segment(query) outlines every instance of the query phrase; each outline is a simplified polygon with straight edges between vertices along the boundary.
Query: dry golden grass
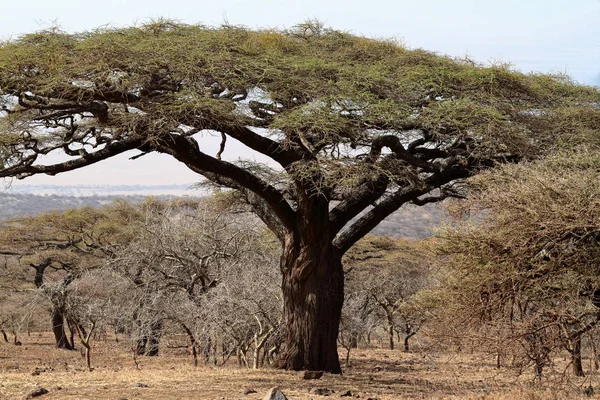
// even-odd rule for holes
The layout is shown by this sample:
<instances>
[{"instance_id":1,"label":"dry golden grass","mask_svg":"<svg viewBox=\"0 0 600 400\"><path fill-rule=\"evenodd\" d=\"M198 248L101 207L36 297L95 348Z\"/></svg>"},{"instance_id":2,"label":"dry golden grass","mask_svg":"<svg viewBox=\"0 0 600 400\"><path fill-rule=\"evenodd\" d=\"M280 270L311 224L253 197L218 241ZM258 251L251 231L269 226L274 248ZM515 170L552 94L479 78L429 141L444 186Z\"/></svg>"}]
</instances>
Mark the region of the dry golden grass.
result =
<instances>
[{"instance_id":1,"label":"dry golden grass","mask_svg":"<svg viewBox=\"0 0 600 400\"><path fill-rule=\"evenodd\" d=\"M138 357L139 370L124 346L116 343L112 340L95 342L92 360L94 372L87 372L85 362L78 351L68 351L53 349L51 336L46 333L33 333L30 337L22 338L23 346L0 343L0 399L22 399L36 387L43 386L51 392L41 398L45 400L60 399L261 399L270 387L279 386L290 399L319 399L324 397L309 393L310 388L328 388L336 392L327 398L337 399L345 391L350 390L361 398L398 399L484 399L488 400L525 399L562 399L585 398L581 389L591 384L597 386L598 376L592 374L586 378L555 380L532 386L531 377L523 376L519 377L507 370L496 370L491 359L485 360L481 356L420 353L407 354L397 351L374 349L357 349L352 356L352 365L342 376L326 375L319 381L307 381L300 379L297 373L270 369L248 370L232 364L225 367L193 366L190 357L181 349L167 349L157 358ZM244 388L253 388L258 393L247 395L242 393ZM137 387L138 382L149 387Z\"/></svg>"}]
</instances>

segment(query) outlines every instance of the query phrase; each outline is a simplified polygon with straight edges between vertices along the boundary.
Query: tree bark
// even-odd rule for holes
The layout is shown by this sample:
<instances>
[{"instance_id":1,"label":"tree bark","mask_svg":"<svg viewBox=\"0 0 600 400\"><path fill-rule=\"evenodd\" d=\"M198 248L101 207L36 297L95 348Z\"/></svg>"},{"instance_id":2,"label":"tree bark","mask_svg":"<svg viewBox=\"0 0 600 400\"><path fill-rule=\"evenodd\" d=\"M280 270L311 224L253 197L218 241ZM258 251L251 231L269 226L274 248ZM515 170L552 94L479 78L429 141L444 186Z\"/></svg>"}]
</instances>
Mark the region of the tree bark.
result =
<instances>
[{"instance_id":1,"label":"tree bark","mask_svg":"<svg viewBox=\"0 0 600 400\"><path fill-rule=\"evenodd\" d=\"M314 234L299 240L286 239L282 259L284 306L287 330L284 348L277 366L289 370L320 370L332 373L342 373L337 348L337 341L342 308L344 279L340 252L335 249L327 238L327 232L311 230Z\"/></svg>"},{"instance_id":2,"label":"tree bark","mask_svg":"<svg viewBox=\"0 0 600 400\"><path fill-rule=\"evenodd\" d=\"M390 350L394 350L395 346L394 345L394 327L393 318L388 312L387 318L388 330L389 344L389 348Z\"/></svg>"},{"instance_id":3,"label":"tree bark","mask_svg":"<svg viewBox=\"0 0 600 400\"><path fill-rule=\"evenodd\" d=\"M64 322L64 315L58 307L53 307L52 310L51 323L52 321L52 329L55 337L56 347L62 349L73 350L73 347L69 341L65 331Z\"/></svg>"},{"instance_id":4,"label":"tree bark","mask_svg":"<svg viewBox=\"0 0 600 400\"><path fill-rule=\"evenodd\" d=\"M409 351L410 353L409 341L416 333L417 332L411 332L404 337L404 352L408 353Z\"/></svg>"},{"instance_id":5,"label":"tree bark","mask_svg":"<svg viewBox=\"0 0 600 400\"><path fill-rule=\"evenodd\" d=\"M572 350L572 371L574 376L584 376L583 366L582 365L581 342L581 336L578 336L572 340L573 345Z\"/></svg>"}]
</instances>

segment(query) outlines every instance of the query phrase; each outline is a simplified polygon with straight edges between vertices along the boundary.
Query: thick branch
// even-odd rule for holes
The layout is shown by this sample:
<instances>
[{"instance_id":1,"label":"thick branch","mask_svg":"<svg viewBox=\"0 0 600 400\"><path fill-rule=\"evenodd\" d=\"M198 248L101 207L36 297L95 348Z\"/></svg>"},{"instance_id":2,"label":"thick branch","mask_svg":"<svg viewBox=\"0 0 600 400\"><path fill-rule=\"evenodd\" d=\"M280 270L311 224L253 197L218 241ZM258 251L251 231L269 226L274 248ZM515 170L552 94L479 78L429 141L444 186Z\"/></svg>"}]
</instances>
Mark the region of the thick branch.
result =
<instances>
[{"instance_id":1,"label":"thick branch","mask_svg":"<svg viewBox=\"0 0 600 400\"><path fill-rule=\"evenodd\" d=\"M350 247L374 228L389 215L406 203L428 192L430 188L414 188L413 187L400 189L382 201L372 209L337 236L333 243L342 253L346 252Z\"/></svg>"},{"instance_id":2,"label":"thick branch","mask_svg":"<svg viewBox=\"0 0 600 400\"><path fill-rule=\"evenodd\" d=\"M341 202L329 212L329 216L332 232L334 235L338 232L353 218L382 196L385 192L389 183L389 179L386 175L380 174L376 179L365 182L359 186L349 195L347 199Z\"/></svg>"},{"instance_id":3,"label":"thick branch","mask_svg":"<svg viewBox=\"0 0 600 400\"><path fill-rule=\"evenodd\" d=\"M141 140L128 140L113 142L107 145L102 149L92 153L86 153L79 158L51 165L34 165L20 164L0 170L0 177L6 177L15 176L20 179L37 174L45 174L52 175L81 168L112 157L127 151L132 150L142 145Z\"/></svg>"},{"instance_id":4,"label":"thick branch","mask_svg":"<svg viewBox=\"0 0 600 400\"><path fill-rule=\"evenodd\" d=\"M454 168L447 169L432 175L424 181L422 186L404 188L400 189L383 200L334 239L334 245L344 252L348 250L353 244L368 233L389 215L398 209L404 204L411 201L416 204L423 203L421 204L442 200L443 196L431 196L420 200L419 197L431 192L431 191L455 180L468 177L472 172L468 167L462 168Z\"/></svg>"},{"instance_id":5,"label":"thick branch","mask_svg":"<svg viewBox=\"0 0 600 400\"><path fill-rule=\"evenodd\" d=\"M371 162L375 162L381 154L382 147L388 147L397 157L416 167L421 168L425 171L432 172L436 172L440 169L434 164L428 162L415 156L406 150L398 137L391 135L383 135L375 138L372 143L369 158Z\"/></svg>"},{"instance_id":6,"label":"thick branch","mask_svg":"<svg viewBox=\"0 0 600 400\"><path fill-rule=\"evenodd\" d=\"M285 240L286 228L279 219L265 200L261 197L247 189L240 190L245 199L259 217L269 228L283 244L284 240Z\"/></svg>"},{"instance_id":7,"label":"thick branch","mask_svg":"<svg viewBox=\"0 0 600 400\"><path fill-rule=\"evenodd\" d=\"M269 138L263 136L244 126L227 126L219 125L213 129L215 130L224 133L239 141L253 150L270 157L284 168L288 168L292 163L301 159L301 155L292 149L288 148L284 148L281 144Z\"/></svg>"},{"instance_id":8,"label":"thick branch","mask_svg":"<svg viewBox=\"0 0 600 400\"><path fill-rule=\"evenodd\" d=\"M202 174L208 179L216 184L236 190L240 193L244 201L251 206L254 212L276 236L283 244L287 230L287 229L269 205L263 198L229 178L225 178L217 174L216 174L206 172Z\"/></svg>"},{"instance_id":9,"label":"thick branch","mask_svg":"<svg viewBox=\"0 0 600 400\"><path fill-rule=\"evenodd\" d=\"M171 155L194 171L212 180L222 177L230 179L236 184L251 191L265 200L287 230L292 229L295 216L293 211L283 196L281 192L258 177L243 169L233 164L210 156L200 151L197 144L194 139L179 135L171 134L160 140L158 145L157 150Z\"/></svg>"}]
</instances>

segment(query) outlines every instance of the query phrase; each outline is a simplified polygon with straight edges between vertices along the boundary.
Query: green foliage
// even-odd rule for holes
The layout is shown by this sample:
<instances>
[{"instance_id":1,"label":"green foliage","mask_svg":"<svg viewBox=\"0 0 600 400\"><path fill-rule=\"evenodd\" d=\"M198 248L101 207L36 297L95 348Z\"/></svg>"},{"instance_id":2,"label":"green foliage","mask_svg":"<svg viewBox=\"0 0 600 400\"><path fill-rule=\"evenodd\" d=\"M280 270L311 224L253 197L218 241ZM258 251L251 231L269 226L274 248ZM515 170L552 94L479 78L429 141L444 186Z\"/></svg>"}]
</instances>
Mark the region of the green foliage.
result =
<instances>
[{"instance_id":1,"label":"green foliage","mask_svg":"<svg viewBox=\"0 0 600 400\"><path fill-rule=\"evenodd\" d=\"M600 94L596 89L577 85L564 76L528 75L516 72L505 65L482 66L467 60L453 59L421 50L410 50L393 41L370 39L325 28L314 20L287 31L255 30L232 26L212 27L178 24L165 20L129 28L104 28L72 35L55 29L26 35L0 45L0 92L4 94L30 92L36 95L88 102L108 93L134 93L151 88L160 88L156 94L137 103L147 114L131 114L118 107L111 108L111 125L121 129L141 131L148 136L177 127L183 120L202 127L236 122L249 123L247 115L235 111L233 96L256 88L268 93L271 100L280 105L272 127L294 136L297 132L316 135L315 143L323 145L370 136L365 129L380 127L395 129L412 123L417 112L419 122L441 134L460 135L467 134L484 137L490 145L509 144L509 150L531 151L526 138L531 128L522 113L529 110L544 110L549 119L565 107L578 106L597 116L597 108L591 111L588 105L600 101ZM20 129L3 127L2 144L7 143L7 134ZM338 110L346 110L356 118L348 118ZM586 127L588 121L578 121L578 128ZM543 128L554 126L544 122Z\"/></svg>"}]
</instances>

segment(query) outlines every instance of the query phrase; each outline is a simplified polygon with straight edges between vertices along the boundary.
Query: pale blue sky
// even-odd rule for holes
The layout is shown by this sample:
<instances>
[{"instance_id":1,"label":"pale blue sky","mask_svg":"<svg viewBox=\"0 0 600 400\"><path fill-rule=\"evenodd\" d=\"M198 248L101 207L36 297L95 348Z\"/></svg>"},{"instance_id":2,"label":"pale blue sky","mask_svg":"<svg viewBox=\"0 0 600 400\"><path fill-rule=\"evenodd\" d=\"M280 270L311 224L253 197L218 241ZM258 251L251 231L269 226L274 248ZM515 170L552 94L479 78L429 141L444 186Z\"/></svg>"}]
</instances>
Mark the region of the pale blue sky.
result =
<instances>
[{"instance_id":1,"label":"pale blue sky","mask_svg":"<svg viewBox=\"0 0 600 400\"><path fill-rule=\"evenodd\" d=\"M8 38L47 27L56 23L68 31L88 30L106 24L121 26L144 22L150 18L165 17L189 23L219 24L226 20L231 24L239 24L251 27L290 27L308 18L318 18L331 27L373 37L394 37L402 39L407 46L414 48L418 47L455 56L467 55L481 62L500 60L509 62L521 71L565 72L581 83L600 85L600 0L506 0L501 2L484 0L399 0L395 1L377 0L312 0L294 1L272 0L227 0L215 1L167 0L105 0L101 2L66 0L0 0L0 38ZM115 181L122 184L130 183L167 182L179 183L196 181L196 176L161 157L148 156L134 162L123 160L98 165L92 170L70 173L62 176L27 179L24 183L71 184ZM150 169L158 166L166 172Z\"/></svg>"}]
</instances>

